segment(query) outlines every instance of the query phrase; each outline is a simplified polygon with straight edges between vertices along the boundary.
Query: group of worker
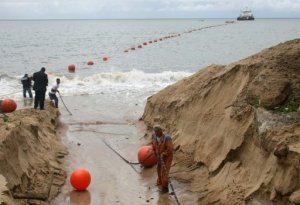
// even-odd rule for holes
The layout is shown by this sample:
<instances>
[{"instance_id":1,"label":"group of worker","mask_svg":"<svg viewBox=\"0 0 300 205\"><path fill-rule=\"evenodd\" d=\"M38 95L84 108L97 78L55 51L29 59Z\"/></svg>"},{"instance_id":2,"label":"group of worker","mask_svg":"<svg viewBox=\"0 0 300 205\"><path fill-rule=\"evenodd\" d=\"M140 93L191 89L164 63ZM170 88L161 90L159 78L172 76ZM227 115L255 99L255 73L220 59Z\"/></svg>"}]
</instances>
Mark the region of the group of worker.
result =
<instances>
[{"instance_id":1,"label":"group of worker","mask_svg":"<svg viewBox=\"0 0 300 205\"><path fill-rule=\"evenodd\" d=\"M33 96L32 93L31 88L35 91L34 104L34 109L37 109L38 107L42 110L44 110L44 102L48 84L48 77L46 73L45 72L46 70L43 66L40 71L34 73L32 77L28 76L28 74L25 74L21 79L21 80L23 87L23 97L26 98L27 91L29 96L32 100ZM51 101L54 101L54 104L57 109L58 107L58 99L55 93L59 93L58 87L59 89L60 80L58 77L56 80L56 84L54 85L53 86L48 94ZM32 81L34 81L34 84L32 88L32 85Z\"/></svg>"},{"instance_id":2,"label":"group of worker","mask_svg":"<svg viewBox=\"0 0 300 205\"><path fill-rule=\"evenodd\" d=\"M169 173L172 162L173 156L173 143L171 137L167 134L164 133L162 127L159 125L155 125L153 128L153 132L151 144L153 148L155 154L158 159L157 168L157 175L158 175L157 179L156 184L160 189L161 193L169 193L168 184L169 186ZM39 109L44 110L44 104L45 96L48 84L48 77L45 72L46 70L43 66L40 71L34 73L32 77L29 77L28 74L25 74L21 81L23 85L23 97L26 98L26 93L28 92L30 98L33 98L31 88L32 87L35 92L34 105L34 109L41 108ZM56 80L56 85L55 83L48 94L51 101L54 101L55 108L58 108L58 99L55 93L59 92L58 87L59 89L60 80L58 77ZM31 81L35 81L33 87Z\"/></svg>"}]
</instances>

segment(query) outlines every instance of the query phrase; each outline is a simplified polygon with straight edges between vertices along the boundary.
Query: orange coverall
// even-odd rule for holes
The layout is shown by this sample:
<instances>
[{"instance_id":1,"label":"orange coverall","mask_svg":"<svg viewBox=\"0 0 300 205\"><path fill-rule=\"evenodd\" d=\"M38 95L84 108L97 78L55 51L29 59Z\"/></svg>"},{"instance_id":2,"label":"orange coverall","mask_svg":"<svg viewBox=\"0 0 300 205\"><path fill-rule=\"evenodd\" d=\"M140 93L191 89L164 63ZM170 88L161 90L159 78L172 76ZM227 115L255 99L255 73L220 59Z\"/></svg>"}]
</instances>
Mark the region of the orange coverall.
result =
<instances>
[{"instance_id":1,"label":"orange coverall","mask_svg":"<svg viewBox=\"0 0 300 205\"><path fill-rule=\"evenodd\" d=\"M152 143L153 149L158 159L157 168L157 172L158 176L157 181L157 185L162 185L162 187L164 187L168 188L168 181L169 171L171 167L173 156L173 143L171 138L169 135L163 134L163 136L159 138L154 133L152 136ZM165 169L163 166L159 158L159 156L161 156L163 160L165 167Z\"/></svg>"}]
</instances>

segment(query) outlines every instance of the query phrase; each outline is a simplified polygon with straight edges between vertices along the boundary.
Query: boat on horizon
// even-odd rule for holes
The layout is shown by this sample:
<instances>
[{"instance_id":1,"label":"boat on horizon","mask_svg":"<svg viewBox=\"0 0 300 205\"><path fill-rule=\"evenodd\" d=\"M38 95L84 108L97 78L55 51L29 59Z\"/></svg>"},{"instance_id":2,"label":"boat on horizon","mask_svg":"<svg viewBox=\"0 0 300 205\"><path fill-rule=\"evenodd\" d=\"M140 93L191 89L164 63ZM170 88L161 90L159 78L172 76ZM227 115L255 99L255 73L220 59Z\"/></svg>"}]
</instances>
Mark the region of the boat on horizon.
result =
<instances>
[{"instance_id":1,"label":"boat on horizon","mask_svg":"<svg viewBox=\"0 0 300 205\"><path fill-rule=\"evenodd\" d=\"M249 9L247 8L243 10L242 10L239 17L238 16L237 20L253 20L255 19L251 10L247 10Z\"/></svg>"}]
</instances>

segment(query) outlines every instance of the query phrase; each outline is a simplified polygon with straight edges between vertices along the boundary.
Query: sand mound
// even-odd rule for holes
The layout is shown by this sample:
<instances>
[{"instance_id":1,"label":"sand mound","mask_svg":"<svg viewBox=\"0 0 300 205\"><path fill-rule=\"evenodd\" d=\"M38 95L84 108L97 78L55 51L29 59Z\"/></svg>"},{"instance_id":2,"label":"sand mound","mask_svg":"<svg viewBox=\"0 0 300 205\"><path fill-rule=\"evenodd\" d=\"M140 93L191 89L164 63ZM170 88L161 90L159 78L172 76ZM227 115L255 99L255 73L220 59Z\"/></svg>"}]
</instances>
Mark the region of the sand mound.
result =
<instances>
[{"instance_id":1,"label":"sand mound","mask_svg":"<svg viewBox=\"0 0 300 205\"><path fill-rule=\"evenodd\" d=\"M58 121L59 112L48 104L46 106L47 110L42 110L28 109L18 110L13 113L9 114L9 118L7 122L1 119L0 120L0 190L2 194L0 194L0 203L9 204L46 204L57 195L61 186L65 183L66 174L61 168L61 160L67 153L56 133L59 124Z\"/></svg>"},{"instance_id":2,"label":"sand mound","mask_svg":"<svg viewBox=\"0 0 300 205\"><path fill-rule=\"evenodd\" d=\"M300 104L300 39L296 39L265 50L248 58L227 66L213 65L201 70L197 73L166 88L148 99L143 116L144 122L150 127L157 122L161 124L172 134L175 146L175 163L171 170L175 178L187 183L188 190L198 193L198 204L250 204L255 203L270 204L272 200L274 204L290 204L299 200L300 180L300 118L297 110Z\"/></svg>"}]
</instances>

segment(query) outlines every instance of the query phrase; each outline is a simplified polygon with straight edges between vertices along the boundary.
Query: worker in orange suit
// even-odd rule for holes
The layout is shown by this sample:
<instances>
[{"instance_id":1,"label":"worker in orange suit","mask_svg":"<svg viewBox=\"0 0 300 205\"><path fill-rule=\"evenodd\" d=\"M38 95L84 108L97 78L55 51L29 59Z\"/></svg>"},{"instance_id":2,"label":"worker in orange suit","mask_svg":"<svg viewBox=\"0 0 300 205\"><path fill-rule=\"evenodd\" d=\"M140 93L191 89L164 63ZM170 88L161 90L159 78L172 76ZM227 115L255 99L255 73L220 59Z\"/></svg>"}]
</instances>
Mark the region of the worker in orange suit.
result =
<instances>
[{"instance_id":1,"label":"worker in orange suit","mask_svg":"<svg viewBox=\"0 0 300 205\"><path fill-rule=\"evenodd\" d=\"M171 138L170 135L163 133L163 128L159 125L155 125L153 128L154 131L152 137L152 143L153 149L158 159L157 168L157 172L158 176L157 181L157 185L162 187L161 192L162 193L168 193L169 191L168 187L169 179L169 172L171 167L173 156L173 143Z\"/></svg>"}]
</instances>

